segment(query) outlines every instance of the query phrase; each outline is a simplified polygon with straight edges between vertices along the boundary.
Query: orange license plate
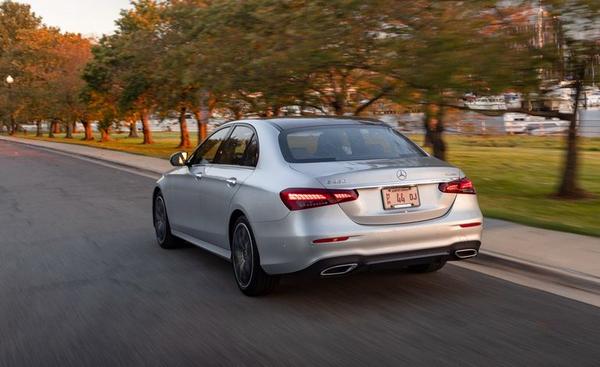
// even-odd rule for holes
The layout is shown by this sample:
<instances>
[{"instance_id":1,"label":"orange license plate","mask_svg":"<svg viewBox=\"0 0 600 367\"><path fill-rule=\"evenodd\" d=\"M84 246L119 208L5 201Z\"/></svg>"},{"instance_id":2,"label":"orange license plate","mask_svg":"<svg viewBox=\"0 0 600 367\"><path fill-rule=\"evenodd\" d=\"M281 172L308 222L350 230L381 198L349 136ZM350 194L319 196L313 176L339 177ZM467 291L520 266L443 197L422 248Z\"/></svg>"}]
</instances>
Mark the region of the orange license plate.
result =
<instances>
[{"instance_id":1,"label":"orange license plate","mask_svg":"<svg viewBox=\"0 0 600 367\"><path fill-rule=\"evenodd\" d=\"M420 206L420 200L418 190L416 186L412 186L408 187L393 187L381 189L384 207L387 210L416 207Z\"/></svg>"}]
</instances>

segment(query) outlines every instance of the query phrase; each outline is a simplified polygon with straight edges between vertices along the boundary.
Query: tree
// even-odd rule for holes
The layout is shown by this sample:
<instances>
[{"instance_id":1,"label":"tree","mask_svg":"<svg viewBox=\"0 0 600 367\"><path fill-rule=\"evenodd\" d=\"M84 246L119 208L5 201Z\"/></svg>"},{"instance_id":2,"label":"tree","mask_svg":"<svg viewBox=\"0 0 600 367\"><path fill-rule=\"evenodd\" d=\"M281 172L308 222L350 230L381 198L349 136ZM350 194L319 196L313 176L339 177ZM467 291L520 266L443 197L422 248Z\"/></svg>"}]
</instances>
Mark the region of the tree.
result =
<instances>
[{"instance_id":1,"label":"tree","mask_svg":"<svg viewBox=\"0 0 600 367\"><path fill-rule=\"evenodd\" d=\"M92 49L93 58L85 67L83 74L83 79L86 83L81 92L80 98L85 102L88 107L88 116L91 115L99 121L98 126L101 133L101 138L103 142L109 139L110 127L114 120L118 120L122 115L121 111L118 109L120 93L122 89L122 85L115 71L118 67L119 59L117 55L118 50L112 47L112 41L114 36L104 36ZM87 117L83 121L86 134L86 139L94 138L91 135L91 118Z\"/></svg>"},{"instance_id":2,"label":"tree","mask_svg":"<svg viewBox=\"0 0 600 367\"><path fill-rule=\"evenodd\" d=\"M425 112L426 145L432 145L434 156L446 160L446 145L443 137L445 111L466 92L482 89L490 94L518 84L526 89L539 82L535 79L535 59L531 58L528 48L519 46L527 43L528 34L503 28L505 24L509 24L512 13L508 8L498 11L496 1L479 0L469 2L467 7L462 1L414 1L407 3L395 3L387 13L384 22L388 25L382 34L383 42L378 59L383 60L378 67L379 73L397 80L396 92L390 98L402 103L422 104Z\"/></svg>"},{"instance_id":3,"label":"tree","mask_svg":"<svg viewBox=\"0 0 600 367\"><path fill-rule=\"evenodd\" d=\"M41 26L41 18L37 17L31 10L30 6L11 1L3 1L0 5L0 78L3 81L8 74L14 77L15 82L12 86L5 85L2 101L0 113L4 116L8 117L4 122L12 132L16 131L18 122L20 118L18 113L26 110L24 103L24 96L28 89L27 80L22 77L22 73L15 64L14 59L14 49L18 42L19 35L23 32L36 29ZM10 97L8 93L10 87Z\"/></svg>"},{"instance_id":4,"label":"tree","mask_svg":"<svg viewBox=\"0 0 600 367\"><path fill-rule=\"evenodd\" d=\"M22 78L26 81L27 89L23 94L28 107L23 114L27 116L27 120L39 121L46 118L52 121L62 121L66 129L67 138L72 138L73 127L77 120L81 119L86 107L79 97L84 82L81 77L85 66L91 58L90 41L76 34L62 34L58 29L43 27L38 29L21 32L18 38L19 42L14 51L14 63L21 72Z\"/></svg>"},{"instance_id":5,"label":"tree","mask_svg":"<svg viewBox=\"0 0 600 367\"><path fill-rule=\"evenodd\" d=\"M154 0L141 0L132 2L133 9L121 11L121 18L117 20L117 31L111 39L111 45L115 50L116 62L113 71L122 83L122 88L119 101L119 107L124 113L137 111L142 122L143 136L143 144L153 144L152 135L149 124L150 113L156 108L158 90L162 88L156 75L159 70L161 50L158 46L163 33L162 16L164 6L161 2Z\"/></svg>"},{"instance_id":6,"label":"tree","mask_svg":"<svg viewBox=\"0 0 600 367\"><path fill-rule=\"evenodd\" d=\"M550 22L555 34L553 42L542 42L544 29L535 29L535 35L530 31L530 39L536 38L528 44L522 41L513 46L510 53L499 54L498 57L519 55L519 51L529 51L519 60L526 64L529 63L528 72L525 76L517 77L513 74L515 64L504 65L493 59L494 64L504 66L497 69L507 74L506 78L513 87L521 88L526 96L532 91L539 92L539 86L546 79L564 81L569 80L574 91L572 112L568 113L559 111L535 110L528 106L507 111L512 112L519 112L546 117L554 117L570 121L566 142L565 158L560 183L555 196L566 199L576 199L589 197L589 193L579 186L578 179L579 160L578 143L579 108L582 103L582 94L585 84L590 81L590 69L599 52L600 32L600 3L593 0L552 0L546 2L545 12L549 13L546 22ZM517 1L512 3L513 8L533 7L530 1ZM499 23L505 28L512 25L509 20ZM507 9L497 9L498 14L503 12ZM537 80L530 80L533 75Z\"/></svg>"},{"instance_id":7,"label":"tree","mask_svg":"<svg viewBox=\"0 0 600 367\"><path fill-rule=\"evenodd\" d=\"M581 100L584 84L590 81L590 70L595 59L600 52L600 2L592 0L556 0L549 3L549 11L560 20L559 24L565 51L564 58L560 59L557 67L566 73L573 82L574 93L573 112L569 117L570 123L567 138L567 146L561 182L556 195L561 198L572 199L586 198L590 195L578 184L579 165L578 142L578 131L579 115L578 111Z\"/></svg>"}]
</instances>

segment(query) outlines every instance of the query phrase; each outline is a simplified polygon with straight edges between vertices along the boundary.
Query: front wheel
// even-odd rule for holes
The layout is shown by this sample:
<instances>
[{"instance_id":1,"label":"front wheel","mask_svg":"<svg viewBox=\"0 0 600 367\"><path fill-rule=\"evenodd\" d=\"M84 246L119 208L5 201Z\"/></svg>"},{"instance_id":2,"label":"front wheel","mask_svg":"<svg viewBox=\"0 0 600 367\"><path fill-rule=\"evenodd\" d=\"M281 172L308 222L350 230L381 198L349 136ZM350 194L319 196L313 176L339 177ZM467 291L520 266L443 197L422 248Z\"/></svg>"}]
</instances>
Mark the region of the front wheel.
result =
<instances>
[{"instance_id":1,"label":"front wheel","mask_svg":"<svg viewBox=\"0 0 600 367\"><path fill-rule=\"evenodd\" d=\"M267 294L275 288L280 278L266 274L260 265L260 260L254 237L248 220L242 216L236 222L231 237L231 260L236 281L239 288L246 296L258 296Z\"/></svg>"}]
</instances>

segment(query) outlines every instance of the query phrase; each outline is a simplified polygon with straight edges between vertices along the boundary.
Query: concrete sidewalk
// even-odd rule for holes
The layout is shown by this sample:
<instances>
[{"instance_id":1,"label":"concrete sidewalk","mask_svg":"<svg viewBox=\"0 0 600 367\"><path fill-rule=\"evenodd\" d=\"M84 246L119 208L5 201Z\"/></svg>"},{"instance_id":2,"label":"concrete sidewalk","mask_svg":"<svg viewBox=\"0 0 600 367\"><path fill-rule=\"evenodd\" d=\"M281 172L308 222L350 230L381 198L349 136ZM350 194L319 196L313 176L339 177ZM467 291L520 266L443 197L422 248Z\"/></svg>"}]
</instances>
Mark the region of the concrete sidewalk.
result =
<instances>
[{"instance_id":1,"label":"concrete sidewalk","mask_svg":"<svg viewBox=\"0 0 600 367\"><path fill-rule=\"evenodd\" d=\"M159 175L173 168L167 160L163 159L134 154L105 149L95 148L77 144L59 143L40 140L18 138L0 135L0 140L16 142L36 147L48 149L105 162L154 173Z\"/></svg>"},{"instance_id":2,"label":"concrete sidewalk","mask_svg":"<svg viewBox=\"0 0 600 367\"><path fill-rule=\"evenodd\" d=\"M568 277L600 287L600 238L586 236L531 227L506 221L486 218L483 242L480 258L485 262L490 260L507 264L514 267L531 269L555 276ZM0 136L0 140L11 141L45 149L50 149L64 153L118 165L159 175L172 168L167 160L121 152L88 147L74 144L69 144Z\"/></svg>"},{"instance_id":3,"label":"concrete sidewalk","mask_svg":"<svg viewBox=\"0 0 600 367\"><path fill-rule=\"evenodd\" d=\"M482 254L492 256L523 266L531 266L593 282L600 284L600 238L543 229L532 227L501 220L486 218L483 239Z\"/></svg>"}]
</instances>

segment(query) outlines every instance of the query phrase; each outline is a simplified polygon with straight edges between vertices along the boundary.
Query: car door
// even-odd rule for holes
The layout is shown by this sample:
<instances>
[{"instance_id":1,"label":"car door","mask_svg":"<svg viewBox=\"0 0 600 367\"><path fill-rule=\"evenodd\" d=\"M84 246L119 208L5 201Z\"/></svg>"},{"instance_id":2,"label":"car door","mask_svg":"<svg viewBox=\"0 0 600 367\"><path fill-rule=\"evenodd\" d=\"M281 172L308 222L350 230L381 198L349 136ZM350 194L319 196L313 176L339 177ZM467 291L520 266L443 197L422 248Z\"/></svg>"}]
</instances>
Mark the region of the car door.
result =
<instances>
[{"instance_id":1,"label":"car door","mask_svg":"<svg viewBox=\"0 0 600 367\"><path fill-rule=\"evenodd\" d=\"M177 169L168 174L167 196L166 201L170 224L173 230L202 240L201 224L205 219L202 217L207 213L203 208L205 198L202 186L206 183L203 179L209 164L213 163L225 141L231 131L231 127L226 127L215 132L204 141L196 150L188 160L186 166Z\"/></svg>"},{"instance_id":2,"label":"car door","mask_svg":"<svg viewBox=\"0 0 600 367\"><path fill-rule=\"evenodd\" d=\"M228 224L231 200L244 182L254 171L258 158L258 138L254 129L250 125L240 124L235 126L231 134L220 150L213 164L208 165L202 180L203 200L202 207L204 211L203 218L205 218L202 224L202 237L212 244L229 250L228 231Z\"/></svg>"}]
</instances>

